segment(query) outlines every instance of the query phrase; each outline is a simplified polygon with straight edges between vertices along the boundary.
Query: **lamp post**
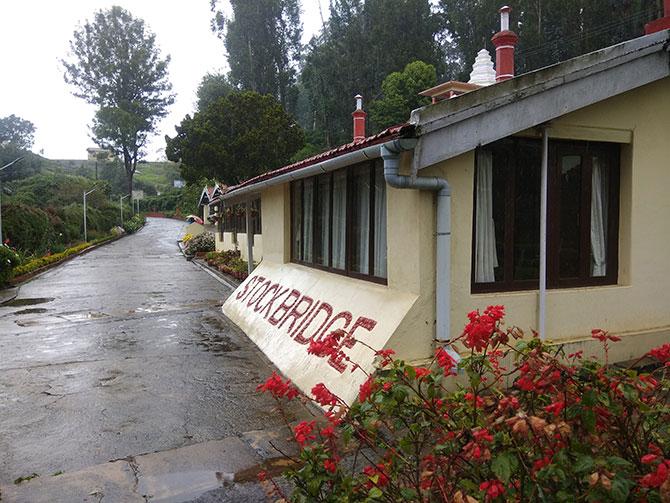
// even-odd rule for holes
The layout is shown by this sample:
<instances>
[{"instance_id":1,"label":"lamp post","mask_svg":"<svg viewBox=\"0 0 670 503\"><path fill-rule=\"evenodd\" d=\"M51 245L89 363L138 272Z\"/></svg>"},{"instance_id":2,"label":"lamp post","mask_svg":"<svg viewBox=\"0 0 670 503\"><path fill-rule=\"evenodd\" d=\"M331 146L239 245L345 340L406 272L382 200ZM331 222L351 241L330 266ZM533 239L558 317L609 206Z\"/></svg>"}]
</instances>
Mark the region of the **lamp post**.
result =
<instances>
[{"instance_id":1,"label":"lamp post","mask_svg":"<svg viewBox=\"0 0 670 503\"><path fill-rule=\"evenodd\" d=\"M87 196L96 190L99 187L95 187L88 192L84 191L83 194L83 203L84 211L83 215L84 233L84 242L87 242Z\"/></svg>"},{"instance_id":2,"label":"lamp post","mask_svg":"<svg viewBox=\"0 0 670 503\"><path fill-rule=\"evenodd\" d=\"M119 200L120 202L120 207L121 223L121 227L123 227L123 200L128 197L129 197L130 194L127 194L123 196L120 196Z\"/></svg>"},{"instance_id":3,"label":"lamp post","mask_svg":"<svg viewBox=\"0 0 670 503\"><path fill-rule=\"evenodd\" d=\"M4 241L3 242L2 225L2 210L1 212L2 206L1 204L2 188L0 183L0 244L1 246ZM24 156L21 156L13 161L1 167L0 166L0 171L1 171L7 168L20 161L23 157Z\"/></svg>"}]
</instances>

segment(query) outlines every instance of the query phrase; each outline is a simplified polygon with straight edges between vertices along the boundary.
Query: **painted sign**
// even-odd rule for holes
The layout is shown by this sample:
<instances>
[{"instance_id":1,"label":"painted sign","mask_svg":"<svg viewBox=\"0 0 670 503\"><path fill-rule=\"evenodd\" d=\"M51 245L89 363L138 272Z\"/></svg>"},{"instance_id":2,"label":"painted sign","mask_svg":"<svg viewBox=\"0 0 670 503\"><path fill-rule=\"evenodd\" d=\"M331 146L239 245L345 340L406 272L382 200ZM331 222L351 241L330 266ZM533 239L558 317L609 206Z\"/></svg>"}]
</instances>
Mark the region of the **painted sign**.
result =
<instances>
[{"instance_id":1,"label":"painted sign","mask_svg":"<svg viewBox=\"0 0 670 503\"><path fill-rule=\"evenodd\" d=\"M364 373L354 369L353 361L369 373L373 368L374 352L365 345L382 350L416 299L415 296L379 285L293 264L276 264L263 262L224 303L223 310L259 347L282 372L304 391L308 393L315 384L322 382L334 393L347 402L351 402L357 395L359 386L365 379ZM306 353L309 340L319 339L338 329L344 330L347 335L342 342L338 358L323 359Z\"/></svg>"}]
</instances>

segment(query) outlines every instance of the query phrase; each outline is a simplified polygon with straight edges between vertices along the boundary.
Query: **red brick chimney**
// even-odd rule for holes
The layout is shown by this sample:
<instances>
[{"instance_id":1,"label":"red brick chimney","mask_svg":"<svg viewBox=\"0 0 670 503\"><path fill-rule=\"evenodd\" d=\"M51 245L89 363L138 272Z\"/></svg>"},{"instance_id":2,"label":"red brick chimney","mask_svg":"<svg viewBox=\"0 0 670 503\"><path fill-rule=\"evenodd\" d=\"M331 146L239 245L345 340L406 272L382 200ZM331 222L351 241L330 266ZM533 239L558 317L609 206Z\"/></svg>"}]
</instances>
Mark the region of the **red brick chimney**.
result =
<instances>
[{"instance_id":1,"label":"red brick chimney","mask_svg":"<svg viewBox=\"0 0 670 503\"><path fill-rule=\"evenodd\" d=\"M666 29L670 29L670 0L664 0L664 17L653 21L645 25L645 34L649 34L661 31Z\"/></svg>"},{"instance_id":2,"label":"red brick chimney","mask_svg":"<svg viewBox=\"0 0 670 503\"><path fill-rule=\"evenodd\" d=\"M518 41L518 35L509 29L509 14L512 9L508 5L500 8L501 30L492 37L492 41L496 49L496 82L500 82L514 77L514 71L515 67L514 60L514 55L515 47Z\"/></svg>"},{"instance_id":3,"label":"red brick chimney","mask_svg":"<svg viewBox=\"0 0 670 503\"><path fill-rule=\"evenodd\" d=\"M356 102L356 110L352 113L353 121L353 142L359 141L365 139L366 135L365 128L366 130L365 123L367 114L362 107L362 102L363 98L360 94L355 96Z\"/></svg>"}]
</instances>

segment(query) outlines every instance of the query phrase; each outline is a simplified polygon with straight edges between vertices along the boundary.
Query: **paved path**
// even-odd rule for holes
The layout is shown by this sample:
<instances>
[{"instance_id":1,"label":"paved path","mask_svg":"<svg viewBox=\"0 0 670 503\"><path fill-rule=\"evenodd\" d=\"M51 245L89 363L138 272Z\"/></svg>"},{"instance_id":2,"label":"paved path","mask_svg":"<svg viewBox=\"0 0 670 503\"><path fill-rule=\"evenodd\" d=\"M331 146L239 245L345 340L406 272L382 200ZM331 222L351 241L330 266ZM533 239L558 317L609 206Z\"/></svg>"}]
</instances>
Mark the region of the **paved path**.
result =
<instances>
[{"instance_id":1,"label":"paved path","mask_svg":"<svg viewBox=\"0 0 670 503\"><path fill-rule=\"evenodd\" d=\"M46 476L59 471L70 472L111 460L234 436L253 430L277 428L281 423L270 399L255 393L255 386L273 370L253 344L221 314L220 306L231 290L186 260L177 251L176 242L182 223L165 219L151 219L142 231L75 259L22 286L18 299L0 308L0 484L34 473Z\"/></svg>"}]
</instances>

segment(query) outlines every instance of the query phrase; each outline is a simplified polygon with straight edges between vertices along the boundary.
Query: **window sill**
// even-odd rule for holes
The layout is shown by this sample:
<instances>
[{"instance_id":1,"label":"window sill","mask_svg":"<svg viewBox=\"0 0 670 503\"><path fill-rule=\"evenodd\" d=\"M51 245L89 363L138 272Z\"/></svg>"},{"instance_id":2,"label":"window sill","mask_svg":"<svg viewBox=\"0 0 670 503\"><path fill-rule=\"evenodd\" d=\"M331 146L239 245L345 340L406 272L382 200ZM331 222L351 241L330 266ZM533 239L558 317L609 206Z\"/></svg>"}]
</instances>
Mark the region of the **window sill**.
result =
<instances>
[{"instance_id":1,"label":"window sill","mask_svg":"<svg viewBox=\"0 0 670 503\"><path fill-rule=\"evenodd\" d=\"M556 294L560 295L578 292L587 292L594 291L601 292L611 290L621 290L631 288L631 284L604 284L602 285L590 285L574 287L552 288L547 288L547 294L552 296ZM539 292L539 288L531 288L527 289L479 291L475 292L471 291L470 295L475 298L510 296L515 297L522 297L531 294L536 296Z\"/></svg>"}]
</instances>

